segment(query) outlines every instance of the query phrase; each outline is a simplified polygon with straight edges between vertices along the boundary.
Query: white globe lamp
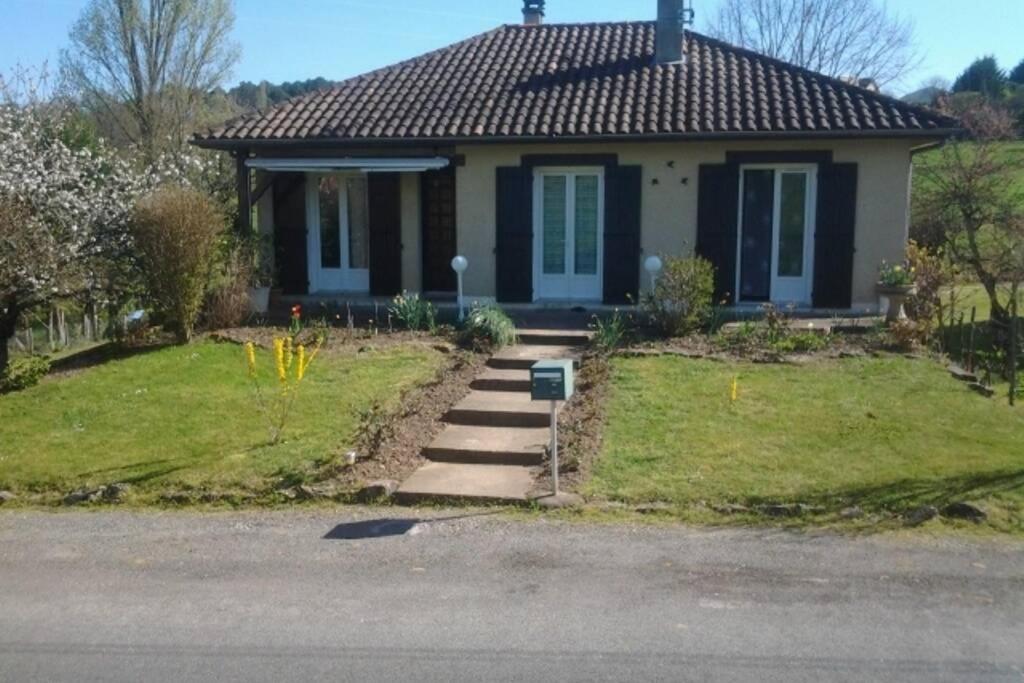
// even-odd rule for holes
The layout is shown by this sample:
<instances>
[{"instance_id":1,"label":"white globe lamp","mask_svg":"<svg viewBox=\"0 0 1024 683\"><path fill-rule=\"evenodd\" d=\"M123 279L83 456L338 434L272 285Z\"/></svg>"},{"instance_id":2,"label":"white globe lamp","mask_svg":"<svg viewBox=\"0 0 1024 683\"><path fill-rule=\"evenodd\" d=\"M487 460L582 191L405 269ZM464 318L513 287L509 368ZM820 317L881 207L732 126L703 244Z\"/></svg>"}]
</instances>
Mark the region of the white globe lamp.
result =
<instances>
[{"instance_id":1,"label":"white globe lamp","mask_svg":"<svg viewBox=\"0 0 1024 683\"><path fill-rule=\"evenodd\" d=\"M644 263L644 267L650 278L651 290L653 291L655 287L658 274L660 273L663 268L663 261L657 256L649 256Z\"/></svg>"},{"instance_id":2,"label":"white globe lamp","mask_svg":"<svg viewBox=\"0 0 1024 683\"><path fill-rule=\"evenodd\" d=\"M461 255L456 255L451 262L451 266L457 276L457 293L458 321L463 321L465 316L463 294L463 276L469 266L468 259Z\"/></svg>"}]
</instances>

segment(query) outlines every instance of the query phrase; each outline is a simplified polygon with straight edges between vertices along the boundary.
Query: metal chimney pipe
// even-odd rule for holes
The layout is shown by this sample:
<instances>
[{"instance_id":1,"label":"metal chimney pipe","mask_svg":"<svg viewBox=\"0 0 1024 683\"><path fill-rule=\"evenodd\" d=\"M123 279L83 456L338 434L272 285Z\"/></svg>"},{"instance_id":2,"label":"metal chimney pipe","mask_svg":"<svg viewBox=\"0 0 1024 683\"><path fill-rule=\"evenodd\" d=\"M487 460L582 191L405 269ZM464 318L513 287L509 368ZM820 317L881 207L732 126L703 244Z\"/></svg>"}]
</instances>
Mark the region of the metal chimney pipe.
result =
<instances>
[{"instance_id":1,"label":"metal chimney pipe","mask_svg":"<svg viewBox=\"0 0 1024 683\"><path fill-rule=\"evenodd\" d=\"M684 0L658 0L655 45L655 59L658 64L679 62L683 60L684 29L687 16L684 11Z\"/></svg>"},{"instance_id":2,"label":"metal chimney pipe","mask_svg":"<svg viewBox=\"0 0 1024 683\"><path fill-rule=\"evenodd\" d=\"M542 25L545 14L545 0L524 0L523 14L524 16L524 25Z\"/></svg>"}]
</instances>

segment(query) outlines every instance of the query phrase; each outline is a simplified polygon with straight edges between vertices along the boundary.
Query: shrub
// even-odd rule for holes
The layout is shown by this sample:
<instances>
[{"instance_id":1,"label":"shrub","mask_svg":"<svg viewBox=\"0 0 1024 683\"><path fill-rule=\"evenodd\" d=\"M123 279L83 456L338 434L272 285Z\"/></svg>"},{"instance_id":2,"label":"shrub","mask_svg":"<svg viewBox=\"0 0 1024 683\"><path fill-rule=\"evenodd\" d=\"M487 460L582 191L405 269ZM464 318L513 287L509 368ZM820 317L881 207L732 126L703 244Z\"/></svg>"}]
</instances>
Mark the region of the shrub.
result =
<instances>
[{"instance_id":1,"label":"shrub","mask_svg":"<svg viewBox=\"0 0 1024 683\"><path fill-rule=\"evenodd\" d=\"M147 288L154 301L174 322L179 342L188 343L192 338L215 256L219 237L226 223L225 215L208 196L196 190L178 187L168 187L159 190L140 201L135 210L132 232Z\"/></svg>"},{"instance_id":2,"label":"shrub","mask_svg":"<svg viewBox=\"0 0 1024 683\"><path fill-rule=\"evenodd\" d=\"M670 336L682 336L697 330L707 324L713 312L714 282L714 269L710 262L698 257L665 257L663 261L664 267L655 284L653 291L644 294L641 301L641 309L653 325L663 334Z\"/></svg>"},{"instance_id":3,"label":"shrub","mask_svg":"<svg viewBox=\"0 0 1024 683\"><path fill-rule=\"evenodd\" d=\"M502 309L492 303L484 305L475 305L467 316L461 335L461 340L464 345L480 350L491 350L514 344L516 340L515 324Z\"/></svg>"},{"instance_id":4,"label":"shrub","mask_svg":"<svg viewBox=\"0 0 1024 683\"><path fill-rule=\"evenodd\" d=\"M423 299L417 294L410 295L404 292L392 300L389 311L402 326L410 330L422 330L433 331L436 327L436 314L433 304Z\"/></svg>"},{"instance_id":5,"label":"shrub","mask_svg":"<svg viewBox=\"0 0 1024 683\"><path fill-rule=\"evenodd\" d=\"M245 252L237 248L229 248L215 269L206 298L202 318L207 329L220 329L237 326L246 320L250 313L249 285L252 279L252 268L248 261Z\"/></svg>"},{"instance_id":6,"label":"shrub","mask_svg":"<svg viewBox=\"0 0 1024 683\"><path fill-rule=\"evenodd\" d=\"M601 353L611 353L621 346L626 342L630 332L629 327L629 321L616 308L613 315L607 318L603 318L594 315L594 321L590 326L594 333L590 344Z\"/></svg>"},{"instance_id":7,"label":"shrub","mask_svg":"<svg viewBox=\"0 0 1024 683\"><path fill-rule=\"evenodd\" d=\"M367 408L356 408L357 425L355 431L355 442L365 450L364 456L371 458L378 455L382 446L394 435L396 427L394 414L390 411L379 401L375 400Z\"/></svg>"},{"instance_id":8,"label":"shrub","mask_svg":"<svg viewBox=\"0 0 1024 683\"><path fill-rule=\"evenodd\" d=\"M36 385L49 371L52 363L44 356L29 356L11 361L6 369L0 376L0 393L6 393L21 390Z\"/></svg>"}]
</instances>

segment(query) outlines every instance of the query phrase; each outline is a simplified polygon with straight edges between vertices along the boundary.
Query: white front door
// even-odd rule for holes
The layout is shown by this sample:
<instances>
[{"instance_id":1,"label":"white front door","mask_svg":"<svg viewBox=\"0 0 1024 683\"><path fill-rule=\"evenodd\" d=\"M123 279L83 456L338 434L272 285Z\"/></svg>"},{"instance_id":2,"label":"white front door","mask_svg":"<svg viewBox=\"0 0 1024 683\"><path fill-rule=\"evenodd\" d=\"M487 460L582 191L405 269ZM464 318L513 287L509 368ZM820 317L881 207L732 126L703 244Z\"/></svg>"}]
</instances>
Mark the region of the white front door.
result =
<instances>
[{"instance_id":1,"label":"white front door","mask_svg":"<svg viewBox=\"0 0 1024 683\"><path fill-rule=\"evenodd\" d=\"M782 305L810 305L812 297L816 191L816 169L804 166L764 166L752 165L742 167L741 174L737 282L740 302L771 302Z\"/></svg>"},{"instance_id":2,"label":"white front door","mask_svg":"<svg viewBox=\"0 0 1024 683\"><path fill-rule=\"evenodd\" d=\"M599 301L602 297L604 210L604 183L603 168L550 169L544 168L535 170L534 185L534 298L552 300L580 300Z\"/></svg>"},{"instance_id":3,"label":"white front door","mask_svg":"<svg viewBox=\"0 0 1024 683\"><path fill-rule=\"evenodd\" d=\"M354 174L336 174L316 175L312 174L307 177L307 239L310 292L341 292L364 293L369 291L369 224L366 176Z\"/></svg>"}]
</instances>

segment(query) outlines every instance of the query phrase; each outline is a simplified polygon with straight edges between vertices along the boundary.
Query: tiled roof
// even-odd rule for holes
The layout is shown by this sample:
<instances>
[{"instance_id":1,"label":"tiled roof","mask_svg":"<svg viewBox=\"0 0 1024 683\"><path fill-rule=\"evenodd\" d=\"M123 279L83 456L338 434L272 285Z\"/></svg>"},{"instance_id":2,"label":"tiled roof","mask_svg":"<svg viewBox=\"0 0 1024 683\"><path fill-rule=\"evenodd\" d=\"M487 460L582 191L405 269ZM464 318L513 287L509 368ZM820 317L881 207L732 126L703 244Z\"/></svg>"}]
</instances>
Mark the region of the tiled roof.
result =
<instances>
[{"instance_id":1,"label":"tiled roof","mask_svg":"<svg viewBox=\"0 0 1024 683\"><path fill-rule=\"evenodd\" d=\"M528 25L508 25L419 57L347 80L329 89L307 94L196 136L196 143L210 146L292 140L353 142L379 140L467 141L494 138L588 138L667 135L676 136L803 134L835 135L941 133L957 126L954 119L691 32L687 34L687 60L681 64L654 65L654 22Z\"/></svg>"}]
</instances>

